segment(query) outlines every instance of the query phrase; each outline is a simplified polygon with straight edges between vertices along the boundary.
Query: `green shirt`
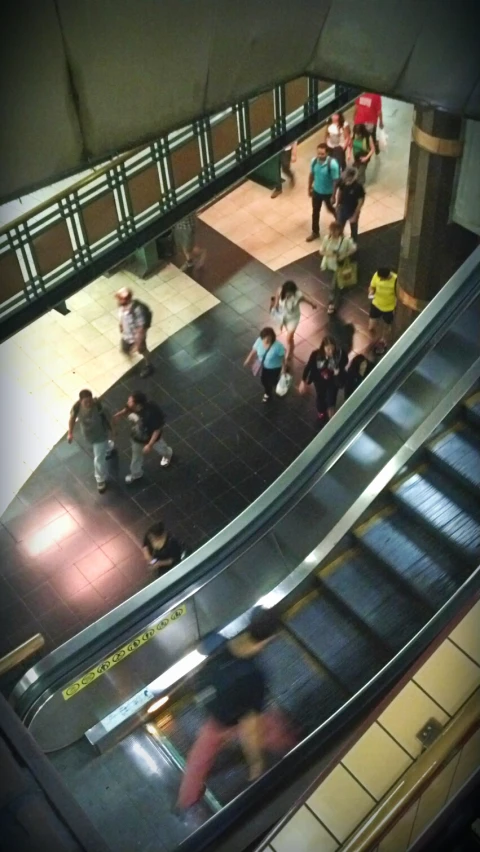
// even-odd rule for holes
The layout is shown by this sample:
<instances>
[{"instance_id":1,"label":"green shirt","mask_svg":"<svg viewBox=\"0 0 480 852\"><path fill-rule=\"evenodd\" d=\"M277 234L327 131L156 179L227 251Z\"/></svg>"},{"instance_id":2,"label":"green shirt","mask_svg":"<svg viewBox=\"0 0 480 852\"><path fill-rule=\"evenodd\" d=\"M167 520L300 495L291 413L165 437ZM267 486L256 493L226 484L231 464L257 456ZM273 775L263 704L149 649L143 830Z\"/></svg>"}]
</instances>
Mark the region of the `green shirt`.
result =
<instances>
[{"instance_id":1,"label":"green shirt","mask_svg":"<svg viewBox=\"0 0 480 852\"><path fill-rule=\"evenodd\" d=\"M84 438L89 444L102 443L108 439L109 431L109 422L108 417L98 400L94 399L93 404L90 408L84 408L77 400L71 411L71 415L78 420Z\"/></svg>"}]
</instances>

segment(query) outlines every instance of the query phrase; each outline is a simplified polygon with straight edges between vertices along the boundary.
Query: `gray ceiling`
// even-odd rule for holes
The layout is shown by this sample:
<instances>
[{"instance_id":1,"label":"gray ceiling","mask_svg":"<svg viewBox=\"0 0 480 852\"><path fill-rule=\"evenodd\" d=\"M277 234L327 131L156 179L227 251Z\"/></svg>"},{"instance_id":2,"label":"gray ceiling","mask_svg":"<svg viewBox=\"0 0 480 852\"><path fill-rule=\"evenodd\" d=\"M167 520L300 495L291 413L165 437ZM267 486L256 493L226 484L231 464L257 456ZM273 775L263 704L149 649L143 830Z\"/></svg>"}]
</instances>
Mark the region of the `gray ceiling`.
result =
<instances>
[{"instance_id":1,"label":"gray ceiling","mask_svg":"<svg viewBox=\"0 0 480 852\"><path fill-rule=\"evenodd\" d=\"M0 199L17 196L36 185L49 183L66 173L81 170L92 158L97 160L140 143L274 84L307 73L458 112L480 120L480 53L479 44L480 0L18 0L4 14L0 38L0 102L2 131L0 138Z\"/></svg>"}]
</instances>

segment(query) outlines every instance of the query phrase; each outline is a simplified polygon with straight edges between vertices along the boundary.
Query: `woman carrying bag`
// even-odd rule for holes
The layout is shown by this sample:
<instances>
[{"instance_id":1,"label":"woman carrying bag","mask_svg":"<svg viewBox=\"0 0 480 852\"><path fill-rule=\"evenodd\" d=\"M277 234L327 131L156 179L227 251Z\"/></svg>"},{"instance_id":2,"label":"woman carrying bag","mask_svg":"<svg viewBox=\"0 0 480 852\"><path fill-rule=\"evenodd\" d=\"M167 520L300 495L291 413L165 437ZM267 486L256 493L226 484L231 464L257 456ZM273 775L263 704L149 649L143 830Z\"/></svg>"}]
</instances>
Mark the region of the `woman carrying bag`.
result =
<instances>
[{"instance_id":1,"label":"woman carrying bag","mask_svg":"<svg viewBox=\"0 0 480 852\"><path fill-rule=\"evenodd\" d=\"M329 315L333 315L339 307L341 296L341 292L345 286L350 286L356 283L356 265L349 261L350 256L356 252L357 248L356 243L349 237L344 236L342 226L337 222L332 222L329 228L329 234L323 238L319 252L322 257L321 267L323 280L328 284L330 291L330 299L327 311ZM350 274L351 280L346 280Z\"/></svg>"},{"instance_id":2,"label":"woman carrying bag","mask_svg":"<svg viewBox=\"0 0 480 852\"><path fill-rule=\"evenodd\" d=\"M269 402L275 392L281 376L285 376L278 395L282 396L288 390L288 386L291 382L291 377L287 378L286 359L286 349L276 338L274 330L266 326L260 333L245 361L243 366L249 366L253 361L252 372L256 375L260 374L261 382L264 388L263 403ZM286 390L283 390L283 385L287 385Z\"/></svg>"}]
</instances>

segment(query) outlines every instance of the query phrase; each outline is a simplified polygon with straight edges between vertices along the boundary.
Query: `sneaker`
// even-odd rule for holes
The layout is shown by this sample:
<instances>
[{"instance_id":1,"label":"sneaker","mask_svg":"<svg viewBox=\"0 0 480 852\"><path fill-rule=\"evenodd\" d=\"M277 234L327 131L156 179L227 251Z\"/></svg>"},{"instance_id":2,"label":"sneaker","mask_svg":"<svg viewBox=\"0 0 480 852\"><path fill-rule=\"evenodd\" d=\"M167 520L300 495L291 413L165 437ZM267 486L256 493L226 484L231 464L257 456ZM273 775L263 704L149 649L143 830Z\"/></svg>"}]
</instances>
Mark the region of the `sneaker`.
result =
<instances>
[{"instance_id":1,"label":"sneaker","mask_svg":"<svg viewBox=\"0 0 480 852\"><path fill-rule=\"evenodd\" d=\"M131 484L136 481L142 478L143 478L143 474L137 475L139 476L134 476L130 474L129 474L125 476L125 483L127 484Z\"/></svg>"},{"instance_id":2,"label":"sneaker","mask_svg":"<svg viewBox=\"0 0 480 852\"><path fill-rule=\"evenodd\" d=\"M103 482L99 482L97 483L97 487L98 493L102 494L105 493L107 486L107 484L104 480Z\"/></svg>"},{"instance_id":3,"label":"sneaker","mask_svg":"<svg viewBox=\"0 0 480 852\"><path fill-rule=\"evenodd\" d=\"M163 467L168 467L170 464L173 456L173 452L168 456L164 456L161 458L160 465Z\"/></svg>"},{"instance_id":4,"label":"sneaker","mask_svg":"<svg viewBox=\"0 0 480 852\"><path fill-rule=\"evenodd\" d=\"M277 197L282 194L282 189L280 188L275 188L271 194L271 198L273 199Z\"/></svg>"},{"instance_id":5,"label":"sneaker","mask_svg":"<svg viewBox=\"0 0 480 852\"><path fill-rule=\"evenodd\" d=\"M306 238L306 242L311 242L315 240L319 239L320 235L321 234L313 232Z\"/></svg>"},{"instance_id":6,"label":"sneaker","mask_svg":"<svg viewBox=\"0 0 480 852\"><path fill-rule=\"evenodd\" d=\"M141 370L140 375L141 378L148 378L154 372L154 368L152 364L148 365L147 365Z\"/></svg>"},{"instance_id":7,"label":"sneaker","mask_svg":"<svg viewBox=\"0 0 480 852\"><path fill-rule=\"evenodd\" d=\"M270 396L266 394L264 394L262 398L262 403L268 403L270 399Z\"/></svg>"},{"instance_id":8,"label":"sneaker","mask_svg":"<svg viewBox=\"0 0 480 852\"><path fill-rule=\"evenodd\" d=\"M187 261L180 267L181 271L186 272L192 269L193 269L194 264L193 261Z\"/></svg>"},{"instance_id":9,"label":"sneaker","mask_svg":"<svg viewBox=\"0 0 480 852\"><path fill-rule=\"evenodd\" d=\"M203 266L204 265L207 253L206 249L202 249L199 254L193 265L195 269L200 270Z\"/></svg>"}]
</instances>

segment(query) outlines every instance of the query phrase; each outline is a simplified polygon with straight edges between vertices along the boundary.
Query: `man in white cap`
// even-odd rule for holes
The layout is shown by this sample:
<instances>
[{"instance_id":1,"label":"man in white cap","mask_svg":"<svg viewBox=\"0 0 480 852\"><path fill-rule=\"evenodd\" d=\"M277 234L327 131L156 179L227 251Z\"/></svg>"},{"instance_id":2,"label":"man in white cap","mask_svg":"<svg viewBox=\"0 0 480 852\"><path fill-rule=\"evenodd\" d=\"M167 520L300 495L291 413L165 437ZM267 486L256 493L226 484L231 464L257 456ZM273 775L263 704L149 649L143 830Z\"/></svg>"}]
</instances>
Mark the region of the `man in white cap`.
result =
<instances>
[{"instance_id":1,"label":"man in white cap","mask_svg":"<svg viewBox=\"0 0 480 852\"><path fill-rule=\"evenodd\" d=\"M119 308L119 322L121 337L121 350L130 357L135 351L144 357L144 365L140 375L143 379L148 377L154 370L146 343L146 337L152 321L152 312L148 306L142 302L133 298L132 290L128 288L122 288L115 295Z\"/></svg>"}]
</instances>

